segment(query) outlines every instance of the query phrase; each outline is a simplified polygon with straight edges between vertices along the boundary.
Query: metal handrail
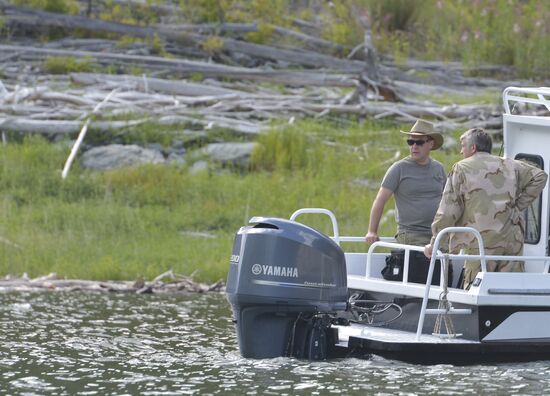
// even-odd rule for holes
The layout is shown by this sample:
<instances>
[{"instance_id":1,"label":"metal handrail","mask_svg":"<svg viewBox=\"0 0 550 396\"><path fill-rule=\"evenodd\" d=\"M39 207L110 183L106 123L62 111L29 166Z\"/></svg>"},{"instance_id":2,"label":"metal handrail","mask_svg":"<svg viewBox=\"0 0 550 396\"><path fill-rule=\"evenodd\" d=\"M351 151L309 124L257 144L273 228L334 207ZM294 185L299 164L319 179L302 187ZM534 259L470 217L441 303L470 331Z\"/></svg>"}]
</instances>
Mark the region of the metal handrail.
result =
<instances>
[{"instance_id":1,"label":"metal handrail","mask_svg":"<svg viewBox=\"0 0 550 396\"><path fill-rule=\"evenodd\" d=\"M423 252L423 247L413 245L409 245L391 242L377 241L372 244L369 248L367 253L366 274L367 277L371 277L372 261L372 254L374 250L378 247L396 248L405 250L404 256L403 283L408 283L409 258L411 250L416 251Z\"/></svg>"},{"instance_id":2,"label":"metal handrail","mask_svg":"<svg viewBox=\"0 0 550 396\"><path fill-rule=\"evenodd\" d=\"M545 106L550 112L550 101L544 97L550 96L550 88L548 87L531 88L513 87L507 87L503 92L503 105L505 110L505 114L511 114L509 102L512 101L526 103L538 104ZM515 95L511 93L520 94L525 94L536 95L536 98L532 98Z\"/></svg>"},{"instance_id":3,"label":"metal handrail","mask_svg":"<svg viewBox=\"0 0 550 396\"><path fill-rule=\"evenodd\" d=\"M297 210L290 216L290 220L293 221L301 214L324 214L330 217L332 223L333 231L333 240L340 246L340 242L338 226L336 218L333 212L327 209L321 208L302 208Z\"/></svg>"},{"instance_id":4,"label":"metal handrail","mask_svg":"<svg viewBox=\"0 0 550 396\"><path fill-rule=\"evenodd\" d=\"M478 247L480 255L481 269L484 273L487 271L485 254L482 237L478 230L471 227L449 227L440 231L437 235L432 248L434 253L431 258L430 264L426 281L426 285L416 333L417 342L420 338L426 313L426 311L434 268L435 262L437 257L448 259L447 255L443 255L439 250L440 241L443 236L450 233L472 233L475 237L478 243Z\"/></svg>"},{"instance_id":5,"label":"metal handrail","mask_svg":"<svg viewBox=\"0 0 550 396\"><path fill-rule=\"evenodd\" d=\"M343 236L341 237L339 234L339 230L337 221L335 216L333 212L327 209L323 208L302 208L297 210L290 216L290 220L293 221L300 215L305 214L324 214L330 217L333 229L333 236L331 237L339 246L341 242L365 242L365 237ZM379 239L383 241L392 242L396 240L390 237L383 237Z\"/></svg>"}]
</instances>

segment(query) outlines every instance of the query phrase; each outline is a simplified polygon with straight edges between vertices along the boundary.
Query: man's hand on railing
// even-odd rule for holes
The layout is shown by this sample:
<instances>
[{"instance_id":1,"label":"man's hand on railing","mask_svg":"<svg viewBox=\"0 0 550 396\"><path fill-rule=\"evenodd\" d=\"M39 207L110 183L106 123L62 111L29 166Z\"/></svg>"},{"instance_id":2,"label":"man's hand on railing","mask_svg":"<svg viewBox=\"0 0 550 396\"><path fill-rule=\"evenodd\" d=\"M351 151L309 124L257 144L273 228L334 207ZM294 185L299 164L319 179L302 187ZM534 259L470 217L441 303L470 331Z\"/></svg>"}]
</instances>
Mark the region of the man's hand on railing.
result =
<instances>
[{"instance_id":1,"label":"man's hand on railing","mask_svg":"<svg viewBox=\"0 0 550 396\"><path fill-rule=\"evenodd\" d=\"M424 248L424 254L427 258L431 258L432 254L433 248L431 244L426 244Z\"/></svg>"},{"instance_id":2,"label":"man's hand on railing","mask_svg":"<svg viewBox=\"0 0 550 396\"><path fill-rule=\"evenodd\" d=\"M369 231L366 235L365 237L366 241L366 243L371 244L375 242L380 240L380 239L377 233Z\"/></svg>"}]
</instances>

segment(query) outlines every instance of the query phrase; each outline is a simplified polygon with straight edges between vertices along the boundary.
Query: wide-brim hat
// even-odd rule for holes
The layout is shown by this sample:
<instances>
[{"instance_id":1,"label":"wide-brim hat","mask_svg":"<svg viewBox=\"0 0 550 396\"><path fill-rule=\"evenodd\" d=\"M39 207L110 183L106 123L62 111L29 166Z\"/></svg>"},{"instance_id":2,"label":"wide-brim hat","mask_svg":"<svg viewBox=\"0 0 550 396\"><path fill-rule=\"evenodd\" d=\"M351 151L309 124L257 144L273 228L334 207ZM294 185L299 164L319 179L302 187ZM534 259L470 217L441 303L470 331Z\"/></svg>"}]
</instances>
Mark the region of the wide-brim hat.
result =
<instances>
[{"instance_id":1,"label":"wide-brim hat","mask_svg":"<svg viewBox=\"0 0 550 396\"><path fill-rule=\"evenodd\" d=\"M410 131L399 131L402 133L410 135L419 136L428 136L433 139L434 143L431 150L435 150L439 149L442 145L444 140L442 134L434 131L434 125L430 122L423 120L417 120L413 126Z\"/></svg>"}]
</instances>

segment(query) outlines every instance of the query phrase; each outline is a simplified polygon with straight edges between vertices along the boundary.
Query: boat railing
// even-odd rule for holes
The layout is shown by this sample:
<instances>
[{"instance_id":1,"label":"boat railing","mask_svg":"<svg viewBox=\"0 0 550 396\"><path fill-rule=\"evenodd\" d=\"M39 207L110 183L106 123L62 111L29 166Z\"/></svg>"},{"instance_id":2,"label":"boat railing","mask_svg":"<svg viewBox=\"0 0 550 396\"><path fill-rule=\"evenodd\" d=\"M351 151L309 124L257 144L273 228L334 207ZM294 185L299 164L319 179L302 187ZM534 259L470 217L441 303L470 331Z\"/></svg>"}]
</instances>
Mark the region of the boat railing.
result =
<instances>
[{"instance_id":1,"label":"boat railing","mask_svg":"<svg viewBox=\"0 0 550 396\"><path fill-rule=\"evenodd\" d=\"M425 290L416 333L416 341L420 338L422 331L426 314L470 314L472 310L466 309L453 309L452 307L447 311L439 309L427 309L432 279L436 260L440 258L442 263L449 262L453 259L468 260L480 260L481 268L481 272L487 272L487 260L496 261L504 261L508 260L515 261L545 261L542 273L548 274L550 266L550 257L546 256L523 256L501 255L486 255L485 252L482 238L480 234L476 229L469 227L449 227L442 230L436 237L433 247L433 252L437 252L432 255L426 282ZM444 235L450 233L470 233L474 235L478 243L479 254L475 255L467 254L451 254L443 253L439 250L440 242Z\"/></svg>"},{"instance_id":2,"label":"boat railing","mask_svg":"<svg viewBox=\"0 0 550 396\"><path fill-rule=\"evenodd\" d=\"M550 110L550 88L546 87L533 88L517 87L507 87L503 92L503 103L505 114L512 114L510 103L529 103L544 106L548 110Z\"/></svg>"},{"instance_id":3,"label":"boat railing","mask_svg":"<svg viewBox=\"0 0 550 396\"><path fill-rule=\"evenodd\" d=\"M381 247L393 249L400 249L404 250L403 282L403 283L407 283L409 267L410 252L413 251L424 252L424 247L420 246L403 244L395 242L387 242L383 240L372 243L368 250L367 254L366 269L365 273L367 278L372 277L373 259L374 250ZM363 237L363 243L365 240ZM443 272L440 273L443 275Z\"/></svg>"},{"instance_id":4,"label":"boat railing","mask_svg":"<svg viewBox=\"0 0 550 396\"><path fill-rule=\"evenodd\" d=\"M434 245L434 252L438 252L431 258L434 263L436 259L444 260L449 259L463 259L481 260L481 271L486 272L486 260L524 260L546 260L545 265L541 273L550 273L550 257L546 256L523 256L485 255L481 236L478 231L470 227L450 227L441 231L436 238ZM442 237L447 233L471 232L476 236L480 249L480 255L452 254L443 254L438 248ZM324 208L302 208L297 210L290 216L290 220L295 221L297 217L303 214L322 214L326 215L330 218L333 230L333 236L331 237L339 246L341 242L356 242L365 243L365 236L340 236L336 217L332 211ZM408 245L397 243L393 237L380 237L380 240L370 245L370 247L367 253L366 276L371 277L373 254L375 249L379 247L396 248L405 250L405 263L404 272L408 271L408 258L411 250L423 252L423 247L414 245ZM407 274L404 274L404 282L406 282Z\"/></svg>"},{"instance_id":5,"label":"boat railing","mask_svg":"<svg viewBox=\"0 0 550 396\"><path fill-rule=\"evenodd\" d=\"M290 216L290 220L293 221L299 216L303 214L323 214L327 215L330 219L332 224L333 232L333 236L331 237L339 246L341 242L365 242L365 237L349 236L340 236L339 231L338 224L335 216L333 212L327 209L323 208L302 208L297 210ZM381 237L380 240L387 242L393 242L396 240L392 237Z\"/></svg>"}]
</instances>

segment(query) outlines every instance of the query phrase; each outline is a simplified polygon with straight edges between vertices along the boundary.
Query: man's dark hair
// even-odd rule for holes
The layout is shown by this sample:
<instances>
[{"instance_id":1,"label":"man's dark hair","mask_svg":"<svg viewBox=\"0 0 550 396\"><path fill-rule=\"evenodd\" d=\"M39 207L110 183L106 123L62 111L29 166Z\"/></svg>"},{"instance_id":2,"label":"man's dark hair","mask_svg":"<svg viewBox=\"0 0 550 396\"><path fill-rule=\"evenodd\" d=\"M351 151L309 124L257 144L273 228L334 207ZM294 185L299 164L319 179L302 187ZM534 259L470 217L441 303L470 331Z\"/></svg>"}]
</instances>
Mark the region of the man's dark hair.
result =
<instances>
[{"instance_id":1,"label":"man's dark hair","mask_svg":"<svg viewBox=\"0 0 550 396\"><path fill-rule=\"evenodd\" d=\"M490 135L481 128L472 128L463 133L460 138L462 140L466 140L468 144L475 145L477 152L484 152L491 153L492 147L492 139Z\"/></svg>"}]
</instances>

